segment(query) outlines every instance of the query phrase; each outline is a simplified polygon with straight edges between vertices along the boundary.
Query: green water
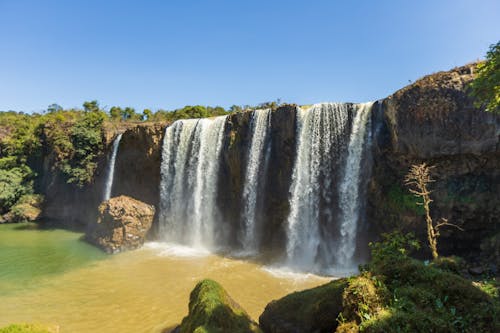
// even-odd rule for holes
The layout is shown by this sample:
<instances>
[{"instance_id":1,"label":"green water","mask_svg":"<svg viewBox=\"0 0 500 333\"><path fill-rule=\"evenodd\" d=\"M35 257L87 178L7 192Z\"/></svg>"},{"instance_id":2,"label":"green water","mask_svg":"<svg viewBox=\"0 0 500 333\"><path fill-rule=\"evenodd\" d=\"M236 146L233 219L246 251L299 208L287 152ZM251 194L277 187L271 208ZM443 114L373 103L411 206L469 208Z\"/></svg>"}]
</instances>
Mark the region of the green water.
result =
<instances>
[{"instance_id":1,"label":"green water","mask_svg":"<svg viewBox=\"0 0 500 333\"><path fill-rule=\"evenodd\" d=\"M97 332L101 333L134 332L159 333L181 322L188 310L189 294L199 280L209 278L219 281L233 298L246 309L252 318L257 319L269 302L297 290L314 287L329 280L313 276L282 276L266 269L255 263L207 254L200 254L184 247L159 243L148 243L141 249L110 256L80 240L82 234L61 230L40 230L33 224L0 225L0 327L13 323L40 323L59 327L61 333L82 333Z\"/></svg>"},{"instance_id":2,"label":"green water","mask_svg":"<svg viewBox=\"0 0 500 333\"><path fill-rule=\"evenodd\" d=\"M62 230L42 230L35 224L10 224L0 225L0 296L36 287L47 282L50 277L59 274L87 265L106 258L107 256L97 249L81 240L81 234Z\"/></svg>"}]
</instances>

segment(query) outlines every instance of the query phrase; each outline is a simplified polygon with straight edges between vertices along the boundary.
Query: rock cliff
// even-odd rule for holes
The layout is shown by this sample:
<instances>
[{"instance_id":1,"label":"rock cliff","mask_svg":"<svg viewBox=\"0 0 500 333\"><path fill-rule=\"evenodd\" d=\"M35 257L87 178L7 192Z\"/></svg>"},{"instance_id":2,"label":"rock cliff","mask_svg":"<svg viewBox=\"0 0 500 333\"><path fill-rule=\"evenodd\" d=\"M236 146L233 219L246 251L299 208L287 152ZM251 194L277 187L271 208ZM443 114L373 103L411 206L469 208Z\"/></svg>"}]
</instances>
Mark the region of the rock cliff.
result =
<instances>
[{"instance_id":1,"label":"rock cliff","mask_svg":"<svg viewBox=\"0 0 500 333\"><path fill-rule=\"evenodd\" d=\"M433 189L432 215L436 218L443 217L464 228L464 232L451 228L443 230L439 246L443 254L479 255L481 243L499 231L500 223L500 116L475 108L467 86L472 81L476 63L446 71L429 75L398 91L384 100L381 109L374 112L374 116L379 118L379 130L375 142L373 176L369 185L369 219L377 234L395 227L414 231L425 240L422 212L414 203L414 199L403 185L403 180L411 164L425 162L435 166Z\"/></svg>"}]
</instances>

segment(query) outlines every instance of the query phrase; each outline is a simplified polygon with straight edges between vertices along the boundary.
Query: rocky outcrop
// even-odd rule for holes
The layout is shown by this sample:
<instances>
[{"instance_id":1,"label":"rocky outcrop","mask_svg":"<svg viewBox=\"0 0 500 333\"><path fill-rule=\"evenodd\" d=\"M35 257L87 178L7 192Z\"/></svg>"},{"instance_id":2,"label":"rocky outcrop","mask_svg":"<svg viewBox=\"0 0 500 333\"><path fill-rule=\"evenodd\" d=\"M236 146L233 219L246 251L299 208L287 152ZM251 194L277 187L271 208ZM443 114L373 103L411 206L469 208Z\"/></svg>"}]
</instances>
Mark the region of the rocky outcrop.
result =
<instances>
[{"instance_id":1,"label":"rocky outcrop","mask_svg":"<svg viewBox=\"0 0 500 333\"><path fill-rule=\"evenodd\" d=\"M204 332L223 333L227 332L240 333L260 333L261 331L258 326L248 315L228 294L218 283L212 280L206 279L199 282L191 293L189 304L189 313L182 321L181 325L174 330L174 332L183 333Z\"/></svg>"},{"instance_id":2,"label":"rocky outcrop","mask_svg":"<svg viewBox=\"0 0 500 333\"><path fill-rule=\"evenodd\" d=\"M159 188L161 149L163 134L166 123L118 123L105 123L103 137L105 148L99 155L97 159L97 165L92 182L81 188L67 183L65 177L54 167L55 152L45 149L42 164L39 171L42 176L38 188L46 196L41 218L49 223L68 228L84 230L88 224L97 219L97 208L103 198L103 193L107 174L106 170L108 165L113 142L119 133L123 133L115 168L115 182L113 186L113 195L128 195L152 205L157 206L159 198Z\"/></svg>"},{"instance_id":3,"label":"rocky outcrop","mask_svg":"<svg viewBox=\"0 0 500 333\"><path fill-rule=\"evenodd\" d=\"M338 324L337 317L342 312L342 298L344 289L347 287L348 283L347 279L339 279L315 288L293 293L272 302L268 304L259 319L259 323L263 331L267 333L293 333L334 332Z\"/></svg>"},{"instance_id":4,"label":"rocky outcrop","mask_svg":"<svg viewBox=\"0 0 500 333\"><path fill-rule=\"evenodd\" d=\"M98 207L99 215L95 224L90 224L85 239L91 243L96 245L109 253L115 253L138 248L143 245L147 233L151 227L155 211L155 207L126 196L118 196L104 202Z\"/></svg>"},{"instance_id":5,"label":"rocky outcrop","mask_svg":"<svg viewBox=\"0 0 500 333\"><path fill-rule=\"evenodd\" d=\"M166 125L166 123L145 123L129 129L123 133L118 154L116 159L113 190L112 196L125 195L137 198L145 203L159 207L159 196L160 172L162 144Z\"/></svg>"},{"instance_id":6,"label":"rocky outcrop","mask_svg":"<svg viewBox=\"0 0 500 333\"><path fill-rule=\"evenodd\" d=\"M439 244L442 253L475 256L479 256L481 240L498 232L500 225L500 134L500 116L475 108L468 86L474 76L475 63L448 71L429 75L402 89L383 101L382 111L373 113L381 122L373 153L374 159L373 176L369 185L369 217L375 234L397 228L415 231L425 241L425 230L421 209L414 204L414 199L404 186L403 179L411 164L425 162L435 166L434 173L432 215L436 218L444 217L463 228L463 232L453 228L443 229Z\"/></svg>"}]
</instances>

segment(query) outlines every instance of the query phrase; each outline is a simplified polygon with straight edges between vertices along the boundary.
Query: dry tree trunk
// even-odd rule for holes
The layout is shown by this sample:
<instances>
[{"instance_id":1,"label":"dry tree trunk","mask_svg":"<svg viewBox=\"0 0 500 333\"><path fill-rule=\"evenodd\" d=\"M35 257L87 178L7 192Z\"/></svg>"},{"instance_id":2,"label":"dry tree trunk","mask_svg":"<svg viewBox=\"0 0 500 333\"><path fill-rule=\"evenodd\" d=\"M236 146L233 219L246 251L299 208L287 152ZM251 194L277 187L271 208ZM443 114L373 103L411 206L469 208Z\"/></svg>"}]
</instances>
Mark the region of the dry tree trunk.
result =
<instances>
[{"instance_id":1,"label":"dry tree trunk","mask_svg":"<svg viewBox=\"0 0 500 333\"><path fill-rule=\"evenodd\" d=\"M430 205L433 201L430 196L431 192L428 188L429 184L435 181L431 177L430 173L434 166L429 166L425 163L416 165L412 165L409 172L405 178L405 183L408 187L410 192L422 200L422 202L416 201L417 205L422 205L425 211L425 217L427 228L427 233L429 245L434 259L438 258L437 240L440 234L439 231L440 227L445 225L454 226L460 230L464 230L456 225L448 222L447 219L442 218L440 222L434 225L430 212Z\"/></svg>"}]
</instances>

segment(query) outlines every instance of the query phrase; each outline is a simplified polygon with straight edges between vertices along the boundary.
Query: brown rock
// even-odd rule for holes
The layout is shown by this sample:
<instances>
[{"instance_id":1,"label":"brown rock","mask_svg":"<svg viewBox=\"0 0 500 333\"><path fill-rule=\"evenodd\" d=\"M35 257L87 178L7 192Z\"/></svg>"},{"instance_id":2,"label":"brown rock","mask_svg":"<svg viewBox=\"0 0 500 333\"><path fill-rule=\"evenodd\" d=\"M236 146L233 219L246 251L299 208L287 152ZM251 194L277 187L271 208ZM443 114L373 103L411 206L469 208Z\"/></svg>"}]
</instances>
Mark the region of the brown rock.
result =
<instances>
[{"instance_id":1,"label":"brown rock","mask_svg":"<svg viewBox=\"0 0 500 333\"><path fill-rule=\"evenodd\" d=\"M96 223L90 225L86 236L86 240L96 245L104 250L108 253L116 253L125 250L136 249L143 245L147 233L151 227L153 221L155 210L154 206L149 205L142 202L126 196L119 196L104 202L98 207L99 215Z\"/></svg>"}]
</instances>

